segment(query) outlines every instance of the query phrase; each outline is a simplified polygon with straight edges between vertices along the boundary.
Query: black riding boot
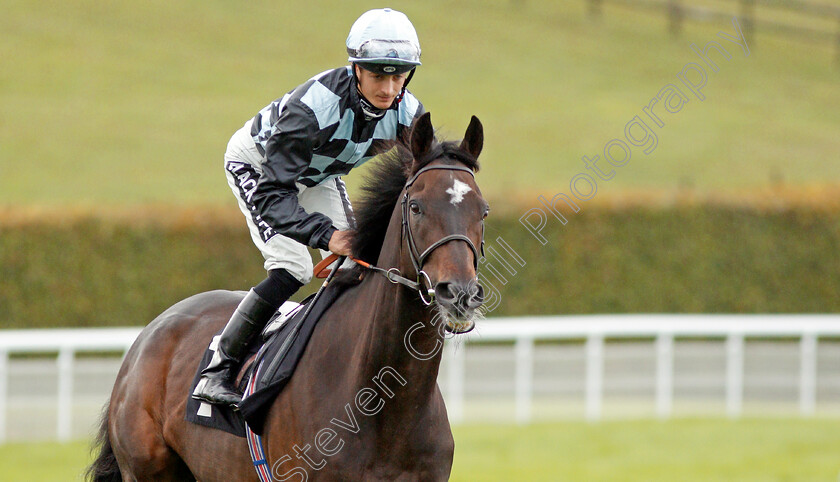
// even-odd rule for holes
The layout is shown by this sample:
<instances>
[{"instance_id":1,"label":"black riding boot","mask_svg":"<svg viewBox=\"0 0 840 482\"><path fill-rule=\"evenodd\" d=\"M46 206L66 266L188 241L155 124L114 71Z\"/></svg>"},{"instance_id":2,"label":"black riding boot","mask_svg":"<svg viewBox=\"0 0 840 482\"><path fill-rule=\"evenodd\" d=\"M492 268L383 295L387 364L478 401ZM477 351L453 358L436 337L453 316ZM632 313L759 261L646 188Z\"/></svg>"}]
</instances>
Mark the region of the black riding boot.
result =
<instances>
[{"instance_id":1,"label":"black riding boot","mask_svg":"<svg viewBox=\"0 0 840 482\"><path fill-rule=\"evenodd\" d=\"M209 364L202 372L201 377L192 394L192 398L215 404L235 406L241 401L242 396L233 385L239 367L250 343L261 331L265 326L278 307L265 300L252 289L239 304L223 331L219 339L217 348Z\"/></svg>"}]
</instances>

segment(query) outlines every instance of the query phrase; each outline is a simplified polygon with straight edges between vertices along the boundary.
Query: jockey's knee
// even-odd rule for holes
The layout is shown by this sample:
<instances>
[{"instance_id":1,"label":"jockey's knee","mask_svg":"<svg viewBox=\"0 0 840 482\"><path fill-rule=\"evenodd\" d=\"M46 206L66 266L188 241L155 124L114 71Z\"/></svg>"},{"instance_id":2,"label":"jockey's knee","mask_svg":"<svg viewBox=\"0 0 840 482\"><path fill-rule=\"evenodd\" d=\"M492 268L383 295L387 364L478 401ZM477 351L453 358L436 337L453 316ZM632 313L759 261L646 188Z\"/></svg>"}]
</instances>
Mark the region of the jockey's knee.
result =
<instances>
[{"instance_id":1,"label":"jockey's knee","mask_svg":"<svg viewBox=\"0 0 840 482\"><path fill-rule=\"evenodd\" d=\"M254 287L254 291L262 298L269 303L277 307L287 300L305 284L299 280L284 268L268 270L268 277Z\"/></svg>"}]
</instances>

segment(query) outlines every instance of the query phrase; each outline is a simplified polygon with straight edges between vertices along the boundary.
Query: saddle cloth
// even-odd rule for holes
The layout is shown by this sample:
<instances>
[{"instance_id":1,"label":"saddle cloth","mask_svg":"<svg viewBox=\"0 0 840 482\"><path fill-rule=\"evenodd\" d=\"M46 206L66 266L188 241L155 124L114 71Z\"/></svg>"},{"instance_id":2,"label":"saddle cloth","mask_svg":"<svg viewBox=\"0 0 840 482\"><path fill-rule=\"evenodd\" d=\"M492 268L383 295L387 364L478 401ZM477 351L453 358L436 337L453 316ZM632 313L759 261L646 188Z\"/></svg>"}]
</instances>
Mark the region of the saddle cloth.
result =
<instances>
[{"instance_id":1,"label":"saddle cloth","mask_svg":"<svg viewBox=\"0 0 840 482\"><path fill-rule=\"evenodd\" d=\"M328 286L303 320L307 304L311 302L312 296L301 303L285 302L264 329L261 339L263 343L252 347L245 359L254 359L253 363L245 365L238 388L242 392L255 372L259 372L259 379L253 381L256 385L254 393L241 402L238 411L230 407L214 405L191 398L191 394L199 380L201 372L210 362L221 332L217 333L201 360L187 396L185 421L221 430L245 438L245 424L246 420L254 432L260 434L266 413L270 405L291 377L297 364L304 352L311 335L320 317L342 291L334 286Z\"/></svg>"}]
</instances>

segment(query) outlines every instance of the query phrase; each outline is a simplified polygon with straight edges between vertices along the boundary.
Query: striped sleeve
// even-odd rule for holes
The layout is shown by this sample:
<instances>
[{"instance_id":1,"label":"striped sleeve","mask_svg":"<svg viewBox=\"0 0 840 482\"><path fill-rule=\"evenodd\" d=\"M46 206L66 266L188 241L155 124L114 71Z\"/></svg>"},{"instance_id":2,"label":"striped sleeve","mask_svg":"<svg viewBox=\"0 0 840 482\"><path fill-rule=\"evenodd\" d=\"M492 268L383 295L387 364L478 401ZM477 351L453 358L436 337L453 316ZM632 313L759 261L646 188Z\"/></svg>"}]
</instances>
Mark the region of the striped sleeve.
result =
<instances>
[{"instance_id":1,"label":"striped sleeve","mask_svg":"<svg viewBox=\"0 0 840 482\"><path fill-rule=\"evenodd\" d=\"M316 212L308 213L299 204L295 182L309 166L312 160L312 154L319 131L319 124L316 114L293 96L285 105L277 120L272 126L271 133L264 142L265 160L262 166L263 171L253 197L254 203L263 219L278 232L305 245L324 250L328 249L329 239L335 229L329 216Z\"/></svg>"}]
</instances>

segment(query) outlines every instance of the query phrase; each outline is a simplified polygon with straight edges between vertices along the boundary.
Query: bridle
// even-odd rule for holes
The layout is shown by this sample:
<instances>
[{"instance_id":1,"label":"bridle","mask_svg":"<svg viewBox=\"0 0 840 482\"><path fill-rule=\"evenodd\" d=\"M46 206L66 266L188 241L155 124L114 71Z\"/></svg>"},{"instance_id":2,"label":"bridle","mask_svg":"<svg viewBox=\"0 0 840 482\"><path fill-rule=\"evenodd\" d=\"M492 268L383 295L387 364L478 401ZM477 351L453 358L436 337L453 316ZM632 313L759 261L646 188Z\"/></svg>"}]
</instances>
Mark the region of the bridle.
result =
<instances>
[{"instance_id":1,"label":"bridle","mask_svg":"<svg viewBox=\"0 0 840 482\"><path fill-rule=\"evenodd\" d=\"M435 300L434 288L428 275L422 268L426 260L434 250L446 243L457 240L466 242L474 254L474 267L477 271L480 258L484 256L484 226L482 221L480 248L477 248L470 238L463 234L450 234L433 243L422 252L418 250L409 220L410 196L409 189L421 174L431 170L451 170L468 172L474 179L474 172L470 169L458 166L438 165L433 165L421 169L405 182L402 204L401 237L406 241L413 266L417 275L416 281L407 278L400 273L399 268L384 269L367 262L351 257L350 259L365 268L381 274L394 284L401 284L418 292L422 302L427 306L432 304ZM316 277L325 277L326 268L338 259L337 267L341 265L344 258L333 254L319 263L314 269Z\"/></svg>"},{"instance_id":2,"label":"bridle","mask_svg":"<svg viewBox=\"0 0 840 482\"><path fill-rule=\"evenodd\" d=\"M479 259L484 256L484 225L482 220L480 248L477 248L470 238L463 234L450 234L429 245L422 253L417 247L409 220L410 216L410 196L409 189L421 174L433 170L444 170L463 171L469 173L474 179L474 172L466 167L443 165L433 165L422 168L411 177L405 184L401 204L402 215L401 226L401 236L407 244L411 261L417 275L416 281L406 278L396 267L384 269L367 262L351 257L350 259L365 268L381 274L394 284L401 284L418 292L422 302L427 306L432 304L435 300L434 288L428 275L422 268L426 260L434 250L451 241L465 241L474 254L474 270L478 270ZM337 266L341 265L345 257L333 254L319 263L314 269L316 277L326 277L327 266L338 260Z\"/></svg>"},{"instance_id":3,"label":"bridle","mask_svg":"<svg viewBox=\"0 0 840 482\"><path fill-rule=\"evenodd\" d=\"M413 266L417 275L416 288L424 304L429 305L434 301L434 288L428 275L423 269L426 260L435 249L451 241L459 240L467 243L474 255L474 270L478 270L479 259L484 253L484 241L483 222L481 237L480 252L470 238L463 234L450 234L429 245L424 251L420 252L417 247L409 220L410 216L410 196L409 189L421 174L433 170L450 170L468 172L474 179L474 172L466 167L446 165L432 165L420 169L406 182L402 199L402 236L406 241ZM425 290L429 299L424 298L423 279L429 288Z\"/></svg>"}]
</instances>

